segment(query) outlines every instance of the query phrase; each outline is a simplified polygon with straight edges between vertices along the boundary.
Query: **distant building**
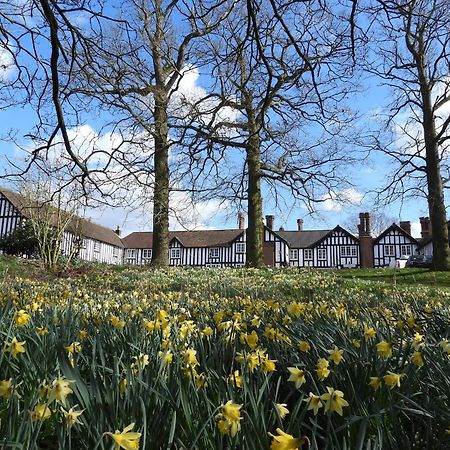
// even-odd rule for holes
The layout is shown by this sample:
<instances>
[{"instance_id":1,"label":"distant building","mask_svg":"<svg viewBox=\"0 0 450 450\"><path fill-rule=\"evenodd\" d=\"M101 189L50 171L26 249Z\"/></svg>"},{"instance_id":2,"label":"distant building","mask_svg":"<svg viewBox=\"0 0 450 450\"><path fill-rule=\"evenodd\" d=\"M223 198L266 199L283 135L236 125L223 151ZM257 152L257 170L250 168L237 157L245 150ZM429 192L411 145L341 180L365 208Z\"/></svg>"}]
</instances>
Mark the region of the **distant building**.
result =
<instances>
[{"instance_id":1,"label":"distant building","mask_svg":"<svg viewBox=\"0 0 450 450\"><path fill-rule=\"evenodd\" d=\"M304 220L297 219L297 230L274 230L275 216L269 214L265 218L263 248L264 263L268 266L279 267L289 266L318 268L373 267L388 267L393 260L419 253L432 255L431 228L429 218L421 217L422 238L416 239L411 236L411 223L403 220L399 225L393 224L376 237L372 236L371 217L369 212L359 214L358 236L354 235L340 226L327 230L304 230ZM238 213L238 229L216 230L174 231L169 233L169 265L174 266L186 266L211 268L234 267L243 267L246 263L246 232L244 214ZM63 253L68 254L77 240L79 251L78 257L83 260L114 264L144 265L151 263L153 252L153 232L134 232L121 239L118 227L115 231L78 217L78 227L76 233L69 229L64 235L62 244ZM24 197L8 189L0 188L0 237L13 231L21 221L29 218Z\"/></svg>"}]
</instances>

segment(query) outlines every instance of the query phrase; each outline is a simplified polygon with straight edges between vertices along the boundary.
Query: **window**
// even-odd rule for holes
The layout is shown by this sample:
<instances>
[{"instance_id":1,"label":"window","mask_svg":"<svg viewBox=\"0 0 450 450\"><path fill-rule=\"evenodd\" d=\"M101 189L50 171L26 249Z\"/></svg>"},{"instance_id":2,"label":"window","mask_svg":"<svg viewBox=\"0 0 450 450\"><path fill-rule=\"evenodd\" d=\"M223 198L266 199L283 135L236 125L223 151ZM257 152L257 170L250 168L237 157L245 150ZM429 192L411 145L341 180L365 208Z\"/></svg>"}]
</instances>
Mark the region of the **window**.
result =
<instances>
[{"instance_id":1,"label":"window","mask_svg":"<svg viewBox=\"0 0 450 450\"><path fill-rule=\"evenodd\" d=\"M402 245L401 244L400 249L401 256L408 256L412 254L411 251L411 245Z\"/></svg>"},{"instance_id":2,"label":"window","mask_svg":"<svg viewBox=\"0 0 450 450\"><path fill-rule=\"evenodd\" d=\"M340 256L343 257L352 257L357 256L357 247L355 246L341 246L340 249Z\"/></svg>"},{"instance_id":3,"label":"window","mask_svg":"<svg viewBox=\"0 0 450 450\"><path fill-rule=\"evenodd\" d=\"M298 249L291 249L290 252L290 260L298 260Z\"/></svg>"},{"instance_id":4,"label":"window","mask_svg":"<svg viewBox=\"0 0 450 450\"><path fill-rule=\"evenodd\" d=\"M325 248L318 248L317 252L318 256L318 260L326 260L327 258L327 253Z\"/></svg>"},{"instance_id":5,"label":"window","mask_svg":"<svg viewBox=\"0 0 450 450\"><path fill-rule=\"evenodd\" d=\"M180 259L181 257L181 249L179 248L174 248L170 249L170 258L173 259Z\"/></svg>"},{"instance_id":6,"label":"window","mask_svg":"<svg viewBox=\"0 0 450 450\"><path fill-rule=\"evenodd\" d=\"M236 253L240 253L241 254L246 252L246 244L244 243L237 243L236 246Z\"/></svg>"},{"instance_id":7,"label":"window","mask_svg":"<svg viewBox=\"0 0 450 450\"><path fill-rule=\"evenodd\" d=\"M145 259L151 259L152 257L152 249L143 249L142 252L142 258Z\"/></svg>"},{"instance_id":8,"label":"window","mask_svg":"<svg viewBox=\"0 0 450 450\"><path fill-rule=\"evenodd\" d=\"M83 238L81 241L80 249L86 249L87 247L87 240Z\"/></svg>"},{"instance_id":9,"label":"window","mask_svg":"<svg viewBox=\"0 0 450 450\"><path fill-rule=\"evenodd\" d=\"M305 249L304 252L304 259L307 260L312 260L313 258L313 253L312 249Z\"/></svg>"},{"instance_id":10,"label":"window","mask_svg":"<svg viewBox=\"0 0 450 450\"><path fill-rule=\"evenodd\" d=\"M395 246L391 244L387 244L389 245L384 245L384 255L387 256L395 256Z\"/></svg>"},{"instance_id":11,"label":"window","mask_svg":"<svg viewBox=\"0 0 450 450\"><path fill-rule=\"evenodd\" d=\"M209 251L209 258L219 258L220 253L220 249L218 248L210 248Z\"/></svg>"},{"instance_id":12,"label":"window","mask_svg":"<svg viewBox=\"0 0 450 450\"><path fill-rule=\"evenodd\" d=\"M221 264L217 264L211 263L213 264L206 264L206 268L221 268Z\"/></svg>"},{"instance_id":13,"label":"window","mask_svg":"<svg viewBox=\"0 0 450 450\"><path fill-rule=\"evenodd\" d=\"M119 254L119 249L116 247L114 247L113 250L113 257L117 258Z\"/></svg>"},{"instance_id":14,"label":"window","mask_svg":"<svg viewBox=\"0 0 450 450\"><path fill-rule=\"evenodd\" d=\"M136 254L136 250L134 249L128 249L127 252L127 258L135 258Z\"/></svg>"},{"instance_id":15,"label":"window","mask_svg":"<svg viewBox=\"0 0 450 450\"><path fill-rule=\"evenodd\" d=\"M94 252L100 252L100 242L96 241L94 241Z\"/></svg>"}]
</instances>

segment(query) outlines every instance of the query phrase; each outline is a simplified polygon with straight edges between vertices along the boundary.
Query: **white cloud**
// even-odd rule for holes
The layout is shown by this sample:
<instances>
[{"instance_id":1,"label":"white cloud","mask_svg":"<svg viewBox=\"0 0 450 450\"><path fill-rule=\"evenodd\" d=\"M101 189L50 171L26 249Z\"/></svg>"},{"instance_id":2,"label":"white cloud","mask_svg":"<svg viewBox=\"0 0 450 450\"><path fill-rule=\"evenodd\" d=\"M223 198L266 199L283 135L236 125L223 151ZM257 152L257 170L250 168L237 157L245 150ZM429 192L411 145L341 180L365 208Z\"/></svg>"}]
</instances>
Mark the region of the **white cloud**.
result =
<instances>
[{"instance_id":1,"label":"white cloud","mask_svg":"<svg viewBox=\"0 0 450 450\"><path fill-rule=\"evenodd\" d=\"M411 222L411 235L416 238L420 238L421 236L421 227L420 222Z\"/></svg>"},{"instance_id":2,"label":"white cloud","mask_svg":"<svg viewBox=\"0 0 450 450\"><path fill-rule=\"evenodd\" d=\"M323 209L327 211L340 212L344 206L354 206L362 204L363 195L353 188L349 188L338 192L329 193L322 196L323 204Z\"/></svg>"},{"instance_id":3,"label":"white cloud","mask_svg":"<svg viewBox=\"0 0 450 450\"><path fill-rule=\"evenodd\" d=\"M15 71L15 66L14 61L9 51L4 48L0 48L0 83L7 82L12 76Z\"/></svg>"}]
</instances>

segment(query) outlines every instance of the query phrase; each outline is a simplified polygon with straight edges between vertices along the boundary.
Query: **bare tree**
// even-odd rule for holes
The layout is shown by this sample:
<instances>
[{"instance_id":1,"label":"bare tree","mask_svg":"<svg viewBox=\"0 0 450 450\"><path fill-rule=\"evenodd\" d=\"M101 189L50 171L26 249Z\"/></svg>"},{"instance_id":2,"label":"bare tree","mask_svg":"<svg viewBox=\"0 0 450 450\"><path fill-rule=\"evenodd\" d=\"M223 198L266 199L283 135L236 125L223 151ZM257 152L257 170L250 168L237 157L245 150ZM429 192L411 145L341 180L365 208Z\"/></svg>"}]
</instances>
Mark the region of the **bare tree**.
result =
<instances>
[{"instance_id":1,"label":"bare tree","mask_svg":"<svg viewBox=\"0 0 450 450\"><path fill-rule=\"evenodd\" d=\"M121 136L120 143L111 150L108 159L121 168L125 176L147 186L151 184L153 195L153 253L152 264L158 266L168 266L169 236L169 200L171 188L170 153L177 145L170 133L171 119L177 122L176 100L177 92L188 65L194 63L193 52L194 42L217 27L228 13L230 6L227 2L204 1L191 4L175 1L154 0L149 2L131 0L121 3L118 13L119 17L126 17L126 25L120 24L97 36L98 46L88 56L88 63L78 67L77 85L72 88L72 94L91 99L91 106L96 105L104 114L113 114L108 125ZM136 147L130 152L128 144Z\"/></svg>"},{"instance_id":2,"label":"bare tree","mask_svg":"<svg viewBox=\"0 0 450 450\"><path fill-rule=\"evenodd\" d=\"M262 212L263 204L262 181L272 188L276 196L282 189L311 208L315 202L324 200L326 195L348 182L341 175L352 155L337 144L336 138L350 121L351 114L343 105L352 85L343 85L344 80L352 75L350 35L347 25L318 2L294 2L283 4L277 2L247 1L244 7L229 16L218 30L206 37L204 53L209 56L208 66L215 81L208 96L191 105L190 117L194 119L188 128L194 143L187 148L186 156L190 184L219 186L215 194L230 199L247 202L248 218L247 245L247 265L257 267L264 265Z\"/></svg>"},{"instance_id":3,"label":"bare tree","mask_svg":"<svg viewBox=\"0 0 450 450\"><path fill-rule=\"evenodd\" d=\"M450 270L448 233L444 197L444 180L442 174L442 162L447 156L448 151L450 116L448 109L450 98L450 79L449 75L450 59L450 30L448 25L450 21L450 2L446 0L414 0L406 2L395 0L376 0L366 9L370 14L371 22L375 24L372 30L374 56L369 70L382 78L383 84L391 88L394 95L387 120L391 140L376 138L375 147L393 158L397 166L386 190L389 200L397 196L411 195L415 196L424 194L427 199L432 228L434 264L437 270Z\"/></svg>"}]
</instances>

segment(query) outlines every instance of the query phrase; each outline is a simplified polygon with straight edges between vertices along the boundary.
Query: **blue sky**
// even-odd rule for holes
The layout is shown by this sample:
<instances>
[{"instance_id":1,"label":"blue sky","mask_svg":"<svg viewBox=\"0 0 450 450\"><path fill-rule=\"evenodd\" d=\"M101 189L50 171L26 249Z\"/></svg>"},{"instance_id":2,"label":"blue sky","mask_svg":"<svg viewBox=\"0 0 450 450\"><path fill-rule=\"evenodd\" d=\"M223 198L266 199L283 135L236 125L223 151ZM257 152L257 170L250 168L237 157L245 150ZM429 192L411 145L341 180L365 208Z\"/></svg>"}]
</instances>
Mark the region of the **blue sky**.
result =
<instances>
[{"instance_id":1,"label":"blue sky","mask_svg":"<svg viewBox=\"0 0 450 450\"><path fill-rule=\"evenodd\" d=\"M272 214L276 216L275 225L277 230L281 225L286 229L296 229L296 219L303 218L305 222L305 229L316 229L331 228L339 224L347 228L358 221L358 212L375 210L374 198L368 193L374 189L379 189L385 182L385 175L391 168L391 162L387 157L374 154L362 164L349 168L349 173L354 187L335 194L348 199L348 203L344 205L338 203L332 198L317 206L317 213L311 214L301 205L293 205L292 198L286 197L284 203L277 208L273 201L267 195L264 204L264 214ZM179 210L178 205L185 204L185 200L182 195L176 195L172 205L181 218L173 218L171 224L172 228L178 228L183 225L189 228L233 228L237 226L237 210L228 204L220 205L214 200L197 204L194 213ZM0 109L0 135L3 139L0 166L3 173L6 169L6 158L15 159L21 155L17 148L4 139L12 129L23 145L30 145L25 136L32 127L36 118L35 113L29 106ZM114 208L92 208L86 211L85 215L93 220L111 228L119 225L126 233L136 230L151 230L151 212L148 208L131 210L120 207ZM353 101L363 117L372 117L375 111L381 111L389 102L389 92L377 86L376 80L367 79L365 91L355 94ZM423 198L408 200L403 203L395 202L382 208L382 212L397 222L401 220L411 220L413 224L413 235L418 235L418 218L427 214L427 205ZM99 133L96 122L92 120L85 124ZM201 80L190 80L190 88L196 89ZM6 186L6 180L0 183Z\"/></svg>"}]
</instances>

